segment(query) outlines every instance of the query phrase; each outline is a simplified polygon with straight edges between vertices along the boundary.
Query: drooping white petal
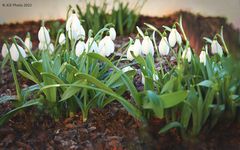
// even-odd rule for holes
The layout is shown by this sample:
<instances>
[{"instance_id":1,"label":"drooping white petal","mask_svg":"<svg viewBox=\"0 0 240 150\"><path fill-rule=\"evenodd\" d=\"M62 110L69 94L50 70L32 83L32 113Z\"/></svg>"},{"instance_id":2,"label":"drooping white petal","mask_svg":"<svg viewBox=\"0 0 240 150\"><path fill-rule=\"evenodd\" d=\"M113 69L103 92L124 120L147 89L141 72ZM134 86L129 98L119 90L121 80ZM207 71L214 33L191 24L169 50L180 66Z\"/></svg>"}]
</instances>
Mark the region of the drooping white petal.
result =
<instances>
[{"instance_id":1,"label":"drooping white petal","mask_svg":"<svg viewBox=\"0 0 240 150\"><path fill-rule=\"evenodd\" d=\"M69 39L72 40L72 39L75 40L83 39L84 41L85 37L85 31L81 24L80 20L79 20L77 15L73 13L68 19L66 25L66 29L68 32Z\"/></svg>"},{"instance_id":2,"label":"drooping white petal","mask_svg":"<svg viewBox=\"0 0 240 150\"><path fill-rule=\"evenodd\" d=\"M114 44L110 37L111 36L105 36L99 43L99 54L103 56L107 56L107 57L109 56L114 52L115 48Z\"/></svg>"},{"instance_id":3,"label":"drooping white petal","mask_svg":"<svg viewBox=\"0 0 240 150\"><path fill-rule=\"evenodd\" d=\"M110 28L109 33L109 35L113 41L114 40L116 39L116 32L114 28Z\"/></svg>"},{"instance_id":4,"label":"drooping white petal","mask_svg":"<svg viewBox=\"0 0 240 150\"><path fill-rule=\"evenodd\" d=\"M127 51L127 59L131 61L134 59L134 58L131 53L132 51L134 54L134 45L130 45Z\"/></svg>"},{"instance_id":5,"label":"drooping white petal","mask_svg":"<svg viewBox=\"0 0 240 150\"><path fill-rule=\"evenodd\" d=\"M154 81L158 81L159 79L158 75L155 73L153 75L153 79Z\"/></svg>"},{"instance_id":6,"label":"drooping white petal","mask_svg":"<svg viewBox=\"0 0 240 150\"><path fill-rule=\"evenodd\" d=\"M152 42L149 36L145 36L142 42L142 52L143 54L148 55L150 53L153 57L154 53L154 47Z\"/></svg>"},{"instance_id":7,"label":"drooping white petal","mask_svg":"<svg viewBox=\"0 0 240 150\"><path fill-rule=\"evenodd\" d=\"M159 45L159 51L160 55L165 56L163 55L168 55L170 50L170 48L167 42L167 38L165 37L163 37L160 42Z\"/></svg>"},{"instance_id":8,"label":"drooping white petal","mask_svg":"<svg viewBox=\"0 0 240 150\"><path fill-rule=\"evenodd\" d=\"M39 41L43 43L44 41L46 44L50 44L50 36L48 30L43 26L42 26L39 31L38 33L38 37Z\"/></svg>"},{"instance_id":9,"label":"drooping white petal","mask_svg":"<svg viewBox=\"0 0 240 150\"><path fill-rule=\"evenodd\" d=\"M219 44L217 40L213 40L211 46L212 54L218 54L221 58L223 54L223 50L221 45Z\"/></svg>"},{"instance_id":10,"label":"drooping white petal","mask_svg":"<svg viewBox=\"0 0 240 150\"><path fill-rule=\"evenodd\" d=\"M203 63L205 67L206 63L206 59L207 61L206 56L206 52L205 51L201 51L199 58L200 58L200 63Z\"/></svg>"},{"instance_id":11,"label":"drooping white petal","mask_svg":"<svg viewBox=\"0 0 240 150\"><path fill-rule=\"evenodd\" d=\"M79 41L76 46L75 52L76 56L78 56L79 57L84 51L86 47L85 43L83 41Z\"/></svg>"},{"instance_id":12,"label":"drooping white petal","mask_svg":"<svg viewBox=\"0 0 240 150\"><path fill-rule=\"evenodd\" d=\"M24 41L26 47L25 51L27 52L29 52L27 51L32 49L32 43L30 39L30 37L26 37L25 39L25 43Z\"/></svg>"},{"instance_id":13,"label":"drooping white petal","mask_svg":"<svg viewBox=\"0 0 240 150\"><path fill-rule=\"evenodd\" d=\"M182 59L187 59L189 63L190 61L191 63L192 51L191 53L191 48L188 48L184 50L182 54Z\"/></svg>"},{"instance_id":14,"label":"drooping white petal","mask_svg":"<svg viewBox=\"0 0 240 150\"><path fill-rule=\"evenodd\" d=\"M65 44L66 40L66 38L64 34L65 33L61 33L59 37L59 44L61 45Z\"/></svg>"},{"instance_id":15,"label":"drooping white petal","mask_svg":"<svg viewBox=\"0 0 240 150\"><path fill-rule=\"evenodd\" d=\"M141 80L143 85L145 85L145 77L143 73L141 73L142 80Z\"/></svg>"},{"instance_id":16,"label":"drooping white petal","mask_svg":"<svg viewBox=\"0 0 240 150\"><path fill-rule=\"evenodd\" d=\"M134 55L137 56L141 55L142 49L142 45L139 39L136 39L134 43Z\"/></svg>"},{"instance_id":17,"label":"drooping white petal","mask_svg":"<svg viewBox=\"0 0 240 150\"><path fill-rule=\"evenodd\" d=\"M93 52L98 53L99 49L97 43L93 40L95 39L91 37L87 40L86 45L86 52Z\"/></svg>"},{"instance_id":18,"label":"drooping white petal","mask_svg":"<svg viewBox=\"0 0 240 150\"><path fill-rule=\"evenodd\" d=\"M51 42L49 45L49 51L51 55L54 51L54 46Z\"/></svg>"},{"instance_id":19,"label":"drooping white petal","mask_svg":"<svg viewBox=\"0 0 240 150\"><path fill-rule=\"evenodd\" d=\"M5 58L6 57L8 53L8 49L6 44L4 43L2 47L2 48L1 52L3 57Z\"/></svg>"},{"instance_id":20,"label":"drooping white petal","mask_svg":"<svg viewBox=\"0 0 240 150\"><path fill-rule=\"evenodd\" d=\"M175 28L173 28L170 33L169 36L169 38L168 38L170 46L173 47L177 44L175 43L181 44L182 43L182 39L181 36Z\"/></svg>"},{"instance_id":21,"label":"drooping white petal","mask_svg":"<svg viewBox=\"0 0 240 150\"><path fill-rule=\"evenodd\" d=\"M40 49L38 50L46 50L47 48L47 44L44 42L39 42L38 48Z\"/></svg>"},{"instance_id":22,"label":"drooping white petal","mask_svg":"<svg viewBox=\"0 0 240 150\"><path fill-rule=\"evenodd\" d=\"M14 44L12 44L10 50L11 57L13 61L18 61L19 59L19 53L20 52L23 58L25 58L27 56L24 50L21 46L17 45L17 46ZM19 51L18 53L18 49Z\"/></svg>"}]
</instances>

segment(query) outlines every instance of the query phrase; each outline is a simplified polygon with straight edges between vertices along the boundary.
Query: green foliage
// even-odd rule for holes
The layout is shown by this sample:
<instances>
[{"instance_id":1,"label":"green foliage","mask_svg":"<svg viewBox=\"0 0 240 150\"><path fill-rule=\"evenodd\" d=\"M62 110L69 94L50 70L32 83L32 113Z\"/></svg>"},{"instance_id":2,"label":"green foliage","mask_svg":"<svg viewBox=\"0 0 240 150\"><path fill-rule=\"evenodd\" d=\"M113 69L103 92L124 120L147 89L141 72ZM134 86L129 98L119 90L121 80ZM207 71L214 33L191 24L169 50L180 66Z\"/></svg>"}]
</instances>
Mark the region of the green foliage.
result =
<instances>
[{"instance_id":1,"label":"green foliage","mask_svg":"<svg viewBox=\"0 0 240 150\"><path fill-rule=\"evenodd\" d=\"M102 0L100 5L97 5L95 1L93 4L89 1L86 2L85 10L84 11L80 5L76 5L77 11L77 12L82 20L84 20L83 26L87 31L91 29L92 29L94 34L96 34L97 33L99 29L103 28L105 25L110 23L114 25L116 30L119 35L127 35L133 32L140 15L140 12L146 0L141 0L136 2L136 3L132 8L129 2L115 1L113 1L113 7L112 5L109 11L108 4L106 0Z\"/></svg>"}]
</instances>

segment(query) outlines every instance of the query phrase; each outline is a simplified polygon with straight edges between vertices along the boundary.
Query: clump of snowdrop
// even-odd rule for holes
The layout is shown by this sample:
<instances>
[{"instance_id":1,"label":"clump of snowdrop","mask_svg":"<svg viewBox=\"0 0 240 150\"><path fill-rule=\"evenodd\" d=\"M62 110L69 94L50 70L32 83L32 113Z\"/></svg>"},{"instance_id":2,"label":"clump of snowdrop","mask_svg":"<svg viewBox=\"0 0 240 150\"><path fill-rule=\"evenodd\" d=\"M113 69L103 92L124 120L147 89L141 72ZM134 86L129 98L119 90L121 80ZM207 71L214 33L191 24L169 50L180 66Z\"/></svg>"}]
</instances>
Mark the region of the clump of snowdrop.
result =
<instances>
[{"instance_id":1,"label":"clump of snowdrop","mask_svg":"<svg viewBox=\"0 0 240 150\"><path fill-rule=\"evenodd\" d=\"M107 57L109 56L114 52L115 48L114 42L112 40L110 36L105 36L99 43L99 54L103 56L107 56Z\"/></svg>"},{"instance_id":2,"label":"clump of snowdrop","mask_svg":"<svg viewBox=\"0 0 240 150\"><path fill-rule=\"evenodd\" d=\"M140 55L141 55L142 50L142 46L140 40L138 39L136 39L134 43L135 44L131 44L128 49L127 52L127 59L132 61L134 58L135 57L133 57L131 52L133 52L133 53L136 57Z\"/></svg>"},{"instance_id":3,"label":"clump of snowdrop","mask_svg":"<svg viewBox=\"0 0 240 150\"><path fill-rule=\"evenodd\" d=\"M201 63L205 64L203 65L206 66L207 56L205 51L201 51L200 56L199 54L200 62Z\"/></svg>"},{"instance_id":4,"label":"clump of snowdrop","mask_svg":"<svg viewBox=\"0 0 240 150\"><path fill-rule=\"evenodd\" d=\"M144 36L142 43L142 53L145 55L152 54L150 55L154 56L154 48L153 43L150 38L149 36Z\"/></svg>"},{"instance_id":5,"label":"clump of snowdrop","mask_svg":"<svg viewBox=\"0 0 240 150\"><path fill-rule=\"evenodd\" d=\"M222 47L215 38L212 42L211 46L212 54L218 54L221 58L223 54L223 50Z\"/></svg>"},{"instance_id":6,"label":"clump of snowdrop","mask_svg":"<svg viewBox=\"0 0 240 150\"><path fill-rule=\"evenodd\" d=\"M6 44L4 43L2 47L1 53L4 59L6 57L8 53L8 49Z\"/></svg>"},{"instance_id":7,"label":"clump of snowdrop","mask_svg":"<svg viewBox=\"0 0 240 150\"><path fill-rule=\"evenodd\" d=\"M17 44L15 44L13 43L10 48L10 53L12 60L17 62L19 59L19 51L21 55L24 59L26 56L27 56L23 48Z\"/></svg>"},{"instance_id":8,"label":"clump of snowdrop","mask_svg":"<svg viewBox=\"0 0 240 150\"><path fill-rule=\"evenodd\" d=\"M171 30L171 31L168 38L170 46L173 47L176 45L177 42L180 46L182 42L182 40L181 35L179 33L174 26Z\"/></svg>"},{"instance_id":9,"label":"clump of snowdrop","mask_svg":"<svg viewBox=\"0 0 240 150\"><path fill-rule=\"evenodd\" d=\"M109 35L113 41L116 39L116 31L113 27L109 29Z\"/></svg>"},{"instance_id":10,"label":"clump of snowdrop","mask_svg":"<svg viewBox=\"0 0 240 150\"><path fill-rule=\"evenodd\" d=\"M160 55L164 56L169 54L170 48L166 37L162 37L161 41L160 41L159 45L158 49L159 47L159 51Z\"/></svg>"},{"instance_id":11,"label":"clump of snowdrop","mask_svg":"<svg viewBox=\"0 0 240 150\"><path fill-rule=\"evenodd\" d=\"M32 48L32 44L30 34L28 33L26 37L24 42L26 47L25 46L25 50L27 53L29 49L29 52Z\"/></svg>"},{"instance_id":12,"label":"clump of snowdrop","mask_svg":"<svg viewBox=\"0 0 240 150\"><path fill-rule=\"evenodd\" d=\"M65 37L64 33L61 33L59 37L59 40L58 41L60 45L64 45L66 41L66 37Z\"/></svg>"},{"instance_id":13,"label":"clump of snowdrop","mask_svg":"<svg viewBox=\"0 0 240 150\"><path fill-rule=\"evenodd\" d=\"M189 47L183 51L182 55L182 59L187 59L189 63L190 61L191 63L192 51L191 53L191 48Z\"/></svg>"},{"instance_id":14,"label":"clump of snowdrop","mask_svg":"<svg viewBox=\"0 0 240 150\"><path fill-rule=\"evenodd\" d=\"M72 13L68 19L66 23L66 29L68 33L68 36L70 40L74 40L76 41L80 39L84 40L85 38L85 31L77 15L78 14Z\"/></svg>"}]
</instances>

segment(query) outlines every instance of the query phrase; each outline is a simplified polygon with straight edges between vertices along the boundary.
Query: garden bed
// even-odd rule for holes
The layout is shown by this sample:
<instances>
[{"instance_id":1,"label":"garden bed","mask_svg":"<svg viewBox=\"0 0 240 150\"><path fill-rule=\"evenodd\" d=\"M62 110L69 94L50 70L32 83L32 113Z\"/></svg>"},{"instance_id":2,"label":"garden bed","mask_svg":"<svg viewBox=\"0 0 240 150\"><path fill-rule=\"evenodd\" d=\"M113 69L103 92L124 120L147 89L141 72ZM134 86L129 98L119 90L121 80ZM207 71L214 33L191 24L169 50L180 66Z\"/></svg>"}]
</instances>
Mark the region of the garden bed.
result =
<instances>
[{"instance_id":1,"label":"garden bed","mask_svg":"<svg viewBox=\"0 0 240 150\"><path fill-rule=\"evenodd\" d=\"M188 141L181 139L174 129L167 133L163 134L157 134L162 126L162 122L158 120L153 119L148 127L136 120L119 104L115 102L102 109L96 109L90 110L89 119L83 124L81 112L71 118L62 119L55 121L47 115L42 115L47 112L37 113L34 108L19 113L11 119L4 126L0 128L0 148L7 149L15 149L19 148L28 149L240 149L240 123L228 122L222 119L217 126L207 134L203 133L199 138ZM203 46L199 42L206 35L210 36L215 34L222 24L225 26L226 42L236 38L237 35L233 34L235 30L231 26L226 24L226 20L221 18L205 18L201 16L195 16L189 13L181 12L183 15L185 29L187 34L190 38L191 43L196 50ZM40 22L27 22L22 24L1 25L0 37L10 37L14 35L18 35L24 37L23 33L30 32L32 36L34 50L37 46L37 33L39 29ZM15 95L15 87L10 70L10 68L6 67L2 72L3 76L0 91L1 95ZM144 22L150 23L158 27L165 25L170 26L179 16L178 12L169 17L159 18L146 17L141 16L138 25L142 27ZM0 106L0 115L11 109L11 103L6 103ZM116 38L117 47L128 41L128 36ZM20 82L22 87L27 87L33 83L21 78ZM231 44L232 49L237 48L238 44ZM49 21L45 26L50 26ZM59 23L64 23L60 19Z\"/></svg>"}]
</instances>

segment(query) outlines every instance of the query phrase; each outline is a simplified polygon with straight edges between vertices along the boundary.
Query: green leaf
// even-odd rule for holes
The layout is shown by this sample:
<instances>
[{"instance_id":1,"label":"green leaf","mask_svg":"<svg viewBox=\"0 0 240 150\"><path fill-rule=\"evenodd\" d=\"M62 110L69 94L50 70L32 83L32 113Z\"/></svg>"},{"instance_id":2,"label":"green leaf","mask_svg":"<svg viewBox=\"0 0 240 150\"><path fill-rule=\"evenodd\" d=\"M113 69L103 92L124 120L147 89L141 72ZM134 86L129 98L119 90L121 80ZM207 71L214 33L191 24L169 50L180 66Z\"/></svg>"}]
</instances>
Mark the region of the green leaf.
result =
<instances>
[{"instance_id":1,"label":"green leaf","mask_svg":"<svg viewBox=\"0 0 240 150\"><path fill-rule=\"evenodd\" d=\"M164 108L168 108L173 107L182 102L186 99L188 92L186 91L177 91L179 92L175 92L162 95L159 96L162 101L163 101L164 107Z\"/></svg>"},{"instance_id":2,"label":"green leaf","mask_svg":"<svg viewBox=\"0 0 240 150\"><path fill-rule=\"evenodd\" d=\"M160 134L164 133L173 128L178 128L178 127L182 128L182 125L178 122L174 121L176 122L173 122L169 123L160 130L159 133Z\"/></svg>"},{"instance_id":3,"label":"green leaf","mask_svg":"<svg viewBox=\"0 0 240 150\"><path fill-rule=\"evenodd\" d=\"M34 83L38 83L38 80L34 77L32 76L28 73L22 70L18 70L19 73L24 77L34 82Z\"/></svg>"}]
</instances>

